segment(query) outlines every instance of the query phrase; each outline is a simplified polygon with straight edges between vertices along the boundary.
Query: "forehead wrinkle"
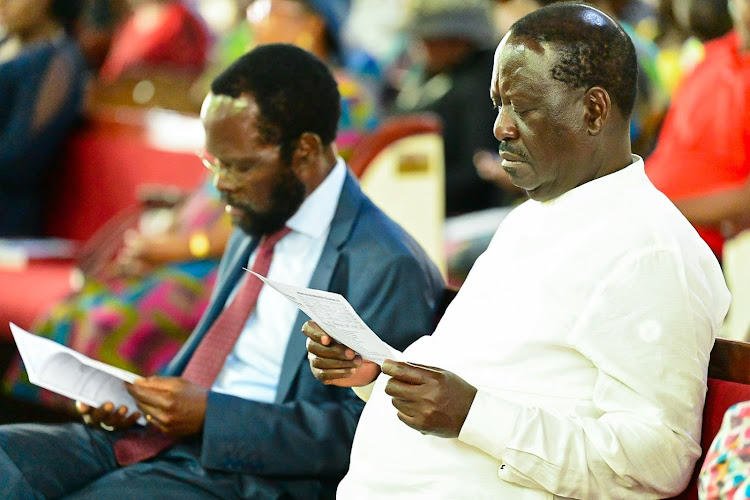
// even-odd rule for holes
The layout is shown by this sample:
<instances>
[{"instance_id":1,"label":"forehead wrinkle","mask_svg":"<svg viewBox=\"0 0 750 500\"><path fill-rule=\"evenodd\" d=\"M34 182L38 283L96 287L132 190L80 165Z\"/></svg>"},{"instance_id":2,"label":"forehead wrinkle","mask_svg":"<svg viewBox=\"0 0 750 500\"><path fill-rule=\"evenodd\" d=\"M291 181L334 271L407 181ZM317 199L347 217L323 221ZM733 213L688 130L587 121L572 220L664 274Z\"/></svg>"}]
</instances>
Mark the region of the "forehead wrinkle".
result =
<instances>
[{"instance_id":1,"label":"forehead wrinkle","mask_svg":"<svg viewBox=\"0 0 750 500\"><path fill-rule=\"evenodd\" d=\"M534 71L531 57L543 56L544 52L540 52L529 48L525 43L513 43L507 45L501 53L498 62L491 89L491 95L496 96L501 90L506 94L525 93L535 94L543 91L539 78L538 72Z\"/></svg>"}]
</instances>

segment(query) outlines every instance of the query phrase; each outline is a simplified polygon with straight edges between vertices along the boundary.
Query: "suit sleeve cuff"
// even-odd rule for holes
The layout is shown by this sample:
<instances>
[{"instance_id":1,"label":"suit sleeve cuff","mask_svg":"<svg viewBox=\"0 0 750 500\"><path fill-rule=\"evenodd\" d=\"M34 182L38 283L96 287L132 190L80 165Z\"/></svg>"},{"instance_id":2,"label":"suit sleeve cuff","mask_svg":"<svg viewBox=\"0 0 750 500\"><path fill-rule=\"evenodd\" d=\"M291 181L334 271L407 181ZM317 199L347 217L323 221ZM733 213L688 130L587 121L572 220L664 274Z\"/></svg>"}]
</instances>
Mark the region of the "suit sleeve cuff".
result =
<instances>
[{"instance_id":1,"label":"suit sleeve cuff","mask_svg":"<svg viewBox=\"0 0 750 500\"><path fill-rule=\"evenodd\" d=\"M519 415L521 411L521 406L479 390L476 394L458 437L460 441L473 446L500 460L510 440Z\"/></svg>"}]
</instances>

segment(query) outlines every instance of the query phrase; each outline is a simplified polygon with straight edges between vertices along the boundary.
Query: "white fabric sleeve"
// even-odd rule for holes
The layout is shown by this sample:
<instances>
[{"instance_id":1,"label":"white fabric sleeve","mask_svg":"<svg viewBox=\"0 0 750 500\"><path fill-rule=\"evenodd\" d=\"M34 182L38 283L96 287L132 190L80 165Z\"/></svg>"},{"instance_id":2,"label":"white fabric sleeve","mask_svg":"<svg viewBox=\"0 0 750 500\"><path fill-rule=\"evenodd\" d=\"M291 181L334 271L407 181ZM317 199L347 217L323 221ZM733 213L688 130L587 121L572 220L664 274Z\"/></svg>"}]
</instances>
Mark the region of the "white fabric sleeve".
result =
<instances>
[{"instance_id":1,"label":"white fabric sleeve","mask_svg":"<svg viewBox=\"0 0 750 500\"><path fill-rule=\"evenodd\" d=\"M568 337L569 345L590 361L597 374L589 410L556 415L538 408L518 405L479 390L458 438L500 460L498 474L501 479L523 486L543 489L560 496L574 498L663 498L678 494L688 482L699 454L702 410L705 399L708 358L716 330L725 312L720 312L723 297L712 299L711 285L701 274L687 275L679 254L666 250L655 250L625 259L602 280Z\"/></svg>"}]
</instances>

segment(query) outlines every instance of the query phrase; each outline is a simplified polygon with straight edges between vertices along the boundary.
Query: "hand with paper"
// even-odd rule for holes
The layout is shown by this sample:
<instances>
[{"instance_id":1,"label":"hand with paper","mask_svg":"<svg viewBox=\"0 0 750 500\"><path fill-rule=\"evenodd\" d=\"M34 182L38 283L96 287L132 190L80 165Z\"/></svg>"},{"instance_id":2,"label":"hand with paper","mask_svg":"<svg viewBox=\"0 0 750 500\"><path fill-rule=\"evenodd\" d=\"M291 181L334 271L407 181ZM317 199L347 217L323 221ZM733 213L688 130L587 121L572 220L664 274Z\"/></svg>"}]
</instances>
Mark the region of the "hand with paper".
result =
<instances>
[{"instance_id":1,"label":"hand with paper","mask_svg":"<svg viewBox=\"0 0 750 500\"><path fill-rule=\"evenodd\" d=\"M367 385L376 379L380 372L380 367L377 363L366 360L347 346L335 340L330 336L313 321L307 321L302 328L302 332L308 337L307 347L311 370L316 378L325 384L346 387L358 387Z\"/></svg>"},{"instance_id":2,"label":"hand with paper","mask_svg":"<svg viewBox=\"0 0 750 500\"><path fill-rule=\"evenodd\" d=\"M292 286L270 280L257 273L249 271L255 276L283 295L314 321L331 338L349 347L364 359L381 365L385 359L399 359L401 353L380 339L365 323L342 295L326 291Z\"/></svg>"},{"instance_id":3,"label":"hand with paper","mask_svg":"<svg viewBox=\"0 0 750 500\"><path fill-rule=\"evenodd\" d=\"M129 408L123 405L116 407L113 403L108 401L97 407L90 406L80 401L76 401L75 407L85 424L94 427L99 427L111 431L125 429L133 426L141 419L141 415L136 408Z\"/></svg>"},{"instance_id":4,"label":"hand with paper","mask_svg":"<svg viewBox=\"0 0 750 500\"><path fill-rule=\"evenodd\" d=\"M207 391L195 384L177 377L143 377L89 358L84 355L48 339L34 335L11 323L11 330L32 383L76 400L76 407L86 424L110 430L127 428L136 423L145 424L147 421L164 432L173 436L196 434L202 429L205 417Z\"/></svg>"}]
</instances>

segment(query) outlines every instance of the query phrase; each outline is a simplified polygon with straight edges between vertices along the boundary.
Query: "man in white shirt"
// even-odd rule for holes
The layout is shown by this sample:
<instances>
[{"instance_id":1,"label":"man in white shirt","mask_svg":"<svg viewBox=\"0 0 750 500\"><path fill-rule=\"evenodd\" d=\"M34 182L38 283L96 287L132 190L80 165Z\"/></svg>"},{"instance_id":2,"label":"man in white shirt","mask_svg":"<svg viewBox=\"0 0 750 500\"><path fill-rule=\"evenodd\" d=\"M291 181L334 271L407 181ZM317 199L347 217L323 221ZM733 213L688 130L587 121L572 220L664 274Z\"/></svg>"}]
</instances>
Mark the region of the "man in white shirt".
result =
<instances>
[{"instance_id":1,"label":"man in white shirt","mask_svg":"<svg viewBox=\"0 0 750 500\"><path fill-rule=\"evenodd\" d=\"M539 10L516 22L497 48L489 94L498 111L494 129L504 167L513 182L531 197L506 218L432 335L423 337L403 351L402 362L388 360L380 369L334 341L312 322L305 325L312 372L328 385L358 386L358 393L369 399L355 434L350 469L338 489L338 498L550 499L555 498L662 498L676 495L685 487L701 451L699 444L709 354L730 300L717 260L682 215L645 177L642 159L630 154L629 119L635 95L636 57L631 40L613 20L589 5L562 3Z\"/></svg>"},{"instance_id":2,"label":"man in white shirt","mask_svg":"<svg viewBox=\"0 0 750 500\"><path fill-rule=\"evenodd\" d=\"M258 269L273 280L342 293L368 324L402 349L433 325L432 314L444 288L441 276L420 247L364 195L342 159L337 157L334 142L341 101L334 78L325 64L308 52L288 44L263 45L240 58L214 81L201 115L206 131L206 150L202 155L237 227L224 252L210 304L198 326L162 376L142 378L128 388L139 408L83 407L85 423L56 426L27 424L0 426L0 498L176 498L331 499L338 482L347 469L354 429L364 404L351 390L319 384L307 367L305 338L299 331L307 317L292 304L242 269ZM142 413L149 422L147 427L132 426Z\"/></svg>"}]
</instances>

